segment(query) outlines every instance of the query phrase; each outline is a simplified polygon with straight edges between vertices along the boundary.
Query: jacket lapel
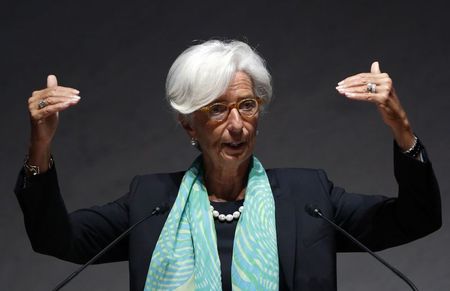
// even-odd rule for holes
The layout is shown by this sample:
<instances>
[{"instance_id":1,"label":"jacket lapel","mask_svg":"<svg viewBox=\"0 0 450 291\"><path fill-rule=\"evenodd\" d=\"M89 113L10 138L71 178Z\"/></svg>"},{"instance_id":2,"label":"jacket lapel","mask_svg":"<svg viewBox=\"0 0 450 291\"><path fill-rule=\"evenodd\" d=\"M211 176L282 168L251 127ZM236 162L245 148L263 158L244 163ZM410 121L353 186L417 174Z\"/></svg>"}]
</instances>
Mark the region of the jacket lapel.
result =
<instances>
[{"instance_id":1,"label":"jacket lapel","mask_svg":"<svg viewBox=\"0 0 450 291\"><path fill-rule=\"evenodd\" d=\"M280 281L284 279L289 290L293 290L294 274L294 268L296 248L296 224L294 204L288 199L288 195L283 195L276 176L276 172L269 170L267 173L274 197L275 203L275 207L276 227L278 250L280 274L284 274L284 278L280 277Z\"/></svg>"}]
</instances>

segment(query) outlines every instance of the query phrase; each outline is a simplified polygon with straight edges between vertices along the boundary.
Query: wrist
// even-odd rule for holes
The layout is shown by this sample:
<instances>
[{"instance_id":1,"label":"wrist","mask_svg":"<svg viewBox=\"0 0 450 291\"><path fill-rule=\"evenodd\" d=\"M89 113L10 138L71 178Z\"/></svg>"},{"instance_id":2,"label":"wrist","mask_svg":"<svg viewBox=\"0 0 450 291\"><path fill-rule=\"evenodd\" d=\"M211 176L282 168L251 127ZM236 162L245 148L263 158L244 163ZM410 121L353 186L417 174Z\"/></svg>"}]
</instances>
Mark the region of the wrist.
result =
<instances>
[{"instance_id":1,"label":"wrist","mask_svg":"<svg viewBox=\"0 0 450 291\"><path fill-rule=\"evenodd\" d=\"M407 156L414 159L417 159L423 162L424 161L422 156L421 155L424 149L424 148L420 140L414 135L414 140L413 145L409 148L405 150L402 150L402 153Z\"/></svg>"},{"instance_id":2,"label":"wrist","mask_svg":"<svg viewBox=\"0 0 450 291\"><path fill-rule=\"evenodd\" d=\"M51 156L51 152L50 145L48 144L35 144L31 143L29 147L28 154L26 157L26 160L29 165L37 166L40 170L40 172L44 172L48 170L49 160L50 162Z\"/></svg>"},{"instance_id":3,"label":"wrist","mask_svg":"<svg viewBox=\"0 0 450 291\"><path fill-rule=\"evenodd\" d=\"M27 176L33 176L38 175L45 172L49 170L53 167L54 164L53 157L50 155L46 163L35 164L31 162L30 163L30 159L28 155L26 155L24 162L23 168L26 175Z\"/></svg>"},{"instance_id":4,"label":"wrist","mask_svg":"<svg viewBox=\"0 0 450 291\"><path fill-rule=\"evenodd\" d=\"M402 126L395 127L391 127L394 137L395 140L402 151L406 151L414 145L416 138L408 122L406 120L402 125Z\"/></svg>"},{"instance_id":5,"label":"wrist","mask_svg":"<svg viewBox=\"0 0 450 291\"><path fill-rule=\"evenodd\" d=\"M43 149L48 148L49 148L51 144L51 140L42 139L38 138L35 138L31 137L29 143L29 148Z\"/></svg>"}]
</instances>

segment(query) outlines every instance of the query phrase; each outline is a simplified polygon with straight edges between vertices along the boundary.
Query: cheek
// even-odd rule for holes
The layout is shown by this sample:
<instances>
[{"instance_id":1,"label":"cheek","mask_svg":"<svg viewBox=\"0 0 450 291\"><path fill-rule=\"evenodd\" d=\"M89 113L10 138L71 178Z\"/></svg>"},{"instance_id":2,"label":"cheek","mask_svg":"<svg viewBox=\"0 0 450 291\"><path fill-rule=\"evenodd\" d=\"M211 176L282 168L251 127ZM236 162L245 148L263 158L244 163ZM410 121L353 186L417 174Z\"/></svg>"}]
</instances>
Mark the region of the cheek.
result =
<instances>
[{"instance_id":1,"label":"cheek","mask_svg":"<svg viewBox=\"0 0 450 291\"><path fill-rule=\"evenodd\" d=\"M257 123L255 122L253 123L249 123L247 127L246 125L247 135L248 133L248 137L247 139L250 147L253 147L256 141Z\"/></svg>"},{"instance_id":2,"label":"cheek","mask_svg":"<svg viewBox=\"0 0 450 291\"><path fill-rule=\"evenodd\" d=\"M202 142L206 147L211 148L220 147L221 143L223 132L224 131L219 128L212 128L204 130L201 134L201 138L200 142Z\"/></svg>"},{"instance_id":3,"label":"cheek","mask_svg":"<svg viewBox=\"0 0 450 291\"><path fill-rule=\"evenodd\" d=\"M249 122L247 126L246 126L249 136L251 136L253 139L256 135L258 124L257 120L253 121L255 122Z\"/></svg>"}]
</instances>

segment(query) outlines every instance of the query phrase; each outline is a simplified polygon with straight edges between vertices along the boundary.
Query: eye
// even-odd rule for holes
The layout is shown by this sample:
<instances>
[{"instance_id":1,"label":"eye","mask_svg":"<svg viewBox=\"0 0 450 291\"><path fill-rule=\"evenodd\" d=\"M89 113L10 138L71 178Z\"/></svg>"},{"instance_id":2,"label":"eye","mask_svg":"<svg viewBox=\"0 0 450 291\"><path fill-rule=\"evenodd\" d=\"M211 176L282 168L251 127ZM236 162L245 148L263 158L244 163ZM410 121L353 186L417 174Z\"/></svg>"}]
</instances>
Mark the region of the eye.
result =
<instances>
[{"instance_id":1,"label":"eye","mask_svg":"<svg viewBox=\"0 0 450 291\"><path fill-rule=\"evenodd\" d=\"M248 112L252 112L257 108L257 104L256 100L252 99L245 99L247 100L243 100L239 105L239 111Z\"/></svg>"},{"instance_id":2,"label":"eye","mask_svg":"<svg viewBox=\"0 0 450 291\"><path fill-rule=\"evenodd\" d=\"M228 107L226 105L219 103L215 103L217 104L212 104L209 108L209 112L211 116L217 116L222 114L228 111Z\"/></svg>"}]
</instances>

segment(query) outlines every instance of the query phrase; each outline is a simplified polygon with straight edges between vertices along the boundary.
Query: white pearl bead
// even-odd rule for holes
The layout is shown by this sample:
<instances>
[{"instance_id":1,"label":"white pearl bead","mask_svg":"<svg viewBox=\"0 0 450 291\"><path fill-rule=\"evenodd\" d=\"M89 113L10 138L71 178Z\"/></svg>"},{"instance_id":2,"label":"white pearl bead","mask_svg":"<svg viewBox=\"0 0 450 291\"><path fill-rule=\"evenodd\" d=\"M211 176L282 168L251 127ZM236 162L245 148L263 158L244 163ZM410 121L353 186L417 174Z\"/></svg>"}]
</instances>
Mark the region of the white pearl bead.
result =
<instances>
[{"instance_id":1,"label":"white pearl bead","mask_svg":"<svg viewBox=\"0 0 450 291\"><path fill-rule=\"evenodd\" d=\"M213 216L213 218L217 218L220 222L228 221L229 222L234 221L232 220L237 219L240 217L244 207L243 206L239 207L238 211L233 212L233 214L221 214L219 211L215 210L213 206L211 204L210 206L210 210Z\"/></svg>"}]
</instances>

